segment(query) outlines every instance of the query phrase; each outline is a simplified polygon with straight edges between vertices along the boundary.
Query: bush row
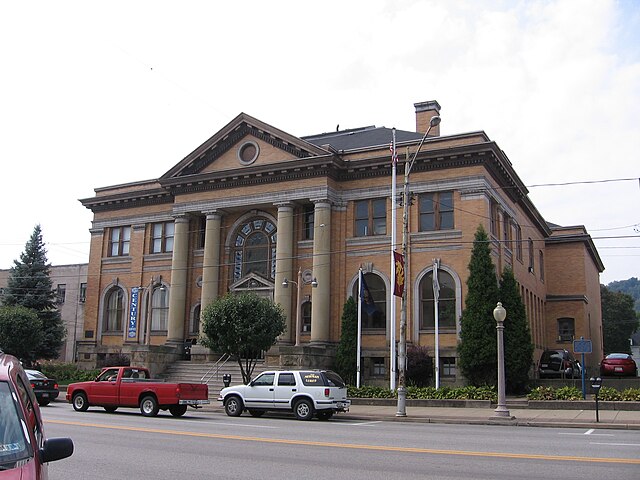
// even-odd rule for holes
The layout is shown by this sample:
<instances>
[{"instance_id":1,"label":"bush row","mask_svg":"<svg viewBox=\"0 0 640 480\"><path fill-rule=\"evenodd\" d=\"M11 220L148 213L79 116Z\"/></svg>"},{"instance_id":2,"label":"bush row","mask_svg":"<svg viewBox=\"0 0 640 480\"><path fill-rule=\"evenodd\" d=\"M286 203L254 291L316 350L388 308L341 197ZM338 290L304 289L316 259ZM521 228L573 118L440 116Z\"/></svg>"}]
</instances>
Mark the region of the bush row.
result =
<instances>
[{"instance_id":1,"label":"bush row","mask_svg":"<svg viewBox=\"0 0 640 480\"><path fill-rule=\"evenodd\" d=\"M445 386L436 390L434 387L424 387L408 386L407 391L407 399L453 399L476 400L489 400L493 402L497 402L497 392L496 387L492 386L475 387L471 386L453 388ZM573 401L582 400L582 392L579 388L566 386L558 388L541 386L532 390L526 397L530 400L558 400ZM384 387L372 386L363 386L359 388L348 386L348 398L380 398L387 399L396 398L396 392ZM640 401L640 388L628 388L622 391L609 387L601 387L599 394L599 400L606 401Z\"/></svg>"},{"instance_id":2,"label":"bush row","mask_svg":"<svg viewBox=\"0 0 640 480\"><path fill-rule=\"evenodd\" d=\"M566 401L582 400L582 391L576 387L564 387L558 388L541 386L532 390L527 396L529 400L568 400ZM628 388L622 391L616 389L611 387L602 387L599 392L598 399L604 401L640 401L640 388Z\"/></svg>"},{"instance_id":3,"label":"bush row","mask_svg":"<svg viewBox=\"0 0 640 480\"><path fill-rule=\"evenodd\" d=\"M41 365L41 370L48 378L56 379L59 384L67 384L82 381L89 381L95 379L100 372L100 369L86 370L80 369L76 364L70 363L47 363Z\"/></svg>"},{"instance_id":4,"label":"bush row","mask_svg":"<svg viewBox=\"0 0 640 480\"><path fill-rule=\"evenodd\" d=\"M445 386L438 389L434 387L425 387L409 386L407 389L407 399L453 399L476 400L486 400L497 401L497 392L495 387L491 386L476 387L470 386L455 388ZM357 388L353 386L348 386L348 398L396 398L396 392L384 387L372 386L364 386Z\"/></svg>"}]
</instances>

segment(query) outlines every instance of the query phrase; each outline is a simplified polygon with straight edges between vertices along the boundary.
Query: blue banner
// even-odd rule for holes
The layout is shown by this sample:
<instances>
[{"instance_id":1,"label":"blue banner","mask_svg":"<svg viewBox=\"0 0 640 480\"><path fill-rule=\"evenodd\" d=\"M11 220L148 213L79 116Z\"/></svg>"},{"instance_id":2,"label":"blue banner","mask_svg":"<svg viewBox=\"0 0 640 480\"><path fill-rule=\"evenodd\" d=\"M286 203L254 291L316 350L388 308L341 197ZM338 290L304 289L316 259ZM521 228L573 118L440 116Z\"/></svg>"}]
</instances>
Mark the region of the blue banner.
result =
<instances>
[{"instance_id":1,"label":"blue banner","mask_svg":"<svg viewBox=\"0 0 640 480\"><path fill-rule=\"evenodd\" d=\"M130 306L128 328L128 332L127 337L131 339L136 338L137 330L137 324L139 305L139 287L133 287L131 293L131 301Z\"/></svg>"}]
</instances>

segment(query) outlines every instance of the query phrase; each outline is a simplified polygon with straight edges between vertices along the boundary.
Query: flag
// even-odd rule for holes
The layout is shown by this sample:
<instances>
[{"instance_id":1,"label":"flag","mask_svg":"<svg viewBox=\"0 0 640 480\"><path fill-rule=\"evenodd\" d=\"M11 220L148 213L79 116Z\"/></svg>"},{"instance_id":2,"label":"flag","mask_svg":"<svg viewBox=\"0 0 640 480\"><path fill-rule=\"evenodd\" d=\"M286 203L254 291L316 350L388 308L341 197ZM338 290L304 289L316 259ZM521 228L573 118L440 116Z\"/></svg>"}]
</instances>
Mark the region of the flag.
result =
<instances>
[{"instance_id":1,"label":"flag","mask_svg":"<svg viewBox=\"0 0 640 480\"><path fill-rule=\"evenodd\" d=\"M404 260L403 255L394 251L393 253L394 257L395 272L394 293L395 296L402 297L404 289L405 278L404 269Z\"/></svg>"},{"instance_id":2,"label":"flag","mask_svg":"<svg viewBox=\"0 0 640 480\"><path fill-rule=\"evenodd\" d=\"M439 283L438 276L439 260L435 259L437 260L434 260L433 270L433 274L432 278L433 280L433 284L434 300L437 302L439 299L440 286Z\"/></svg>"},{"instance_id":3,"label":"flag","mask_svg":"<svg viewBox=\"0 0 640 480\"><path fill-rule=\"evenodd\" d=\"M376 308L374 300L364 278L364 275L361 270L360 275L361 286L360 295L360 299L363 311L370 315L376 312L377 308Z\"/></svg>"}]
</instances>

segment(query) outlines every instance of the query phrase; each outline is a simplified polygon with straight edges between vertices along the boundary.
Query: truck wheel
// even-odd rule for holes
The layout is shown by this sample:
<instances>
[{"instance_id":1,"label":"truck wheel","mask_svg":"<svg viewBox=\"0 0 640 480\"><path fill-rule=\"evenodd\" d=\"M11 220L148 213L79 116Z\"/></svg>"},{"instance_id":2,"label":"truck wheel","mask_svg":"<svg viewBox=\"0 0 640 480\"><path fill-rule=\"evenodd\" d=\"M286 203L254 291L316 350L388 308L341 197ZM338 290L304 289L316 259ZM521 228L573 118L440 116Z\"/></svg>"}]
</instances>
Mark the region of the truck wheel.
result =
<instances>
[{"instance_id":1,"label":"truck wheel","mask_svg":"<svg viewBox=\"0 0 640 480\"><path fill-rule=\"evenodd\" d=\"M176 417L180 417L184 415L186 413L187 409L187 405L173 405L169 407L169 410L172 416Z\"/></svg>"},{"instance_id":2,"label":"truck wheel","mask_svg":"<svg viewBox=\"0 0 640 480\"><path fill-rule=\"evenodd\" d=\"M319 420L321 420L325 421L330 419L333 415L333 411L329 410L321 410L317 412L317 416Z\"/></svg>"},{"instance_id":3,"label":"truck wheel","mask_svg":"<svg viewBox=\"0 0 640 480\"><path fill-rule=\"evenodd\" d=\"M224 402L225 411L228 416L236 417L241 415L243 410L243 406L242 402L240 398L234 395L227 398Z\"/></svg>"},{"instance_id":4,"label":"truck wheel","mask_svg":"<svg viewBox=\"0 0 640 480\"><path fill-rule=\"evenodd\" d=\"M254 417L260 417L264 415L266 411L262 410L256 410L250 409L249 412L250 415Z\"/></svg>"},{"instance_id":5,"label":"truck wheel","mask_svg":"<svg viewBox=\"0 0 640 480\"><path fill-rule=\"evenodd\" d=\"M113 406L103 406L104 410L108 413L114 413L117 409L119 407Z\"/></svg>"},{"instance_id":6,"label":"truck wheel","mask_svg":"<svg viewBox=\"0 0 640 480\"><path fill-rule=\"evenodd\" d=\"M313 416L314 412L313 405L309 400L305 399L300 399L302 400L297 401L294 407L294 411L295 415L298 420L310 420Z\"/></svg>"},{"instance_id":7,"label":"truck wheel","mask_svg":"<svg viewBox=\"0 0 640 480\"><path fill-rule=\"evenodd\" d=\"M78 411L83 412L87 410L89 406L86 395L83 393L77 393L75 394L74 394L72 399L72 403L74 410Z\"/></svg>"},{"instance_id":8,"label":"truck wheel","mask_svg":"<svg viewBox=\"0 0 640 480\"><path fill-rule=\"evenodd\" d=\"M149 395L144 397L143 397L140 403L140 408L141 412L144 416L151 417L156 416L159 410L159 406L155 397Z\"/></svg>"},{"instance_id":9,"label":"truck wheel","mask_svg":"<svg viewBox=\"0 0 640 480\"><path fill-rule=\"evenodd\" d=\"M41 399L37 401L39 405L40 406L46 406L50 403L50 399Z\"/></svg>"}]
</instances>

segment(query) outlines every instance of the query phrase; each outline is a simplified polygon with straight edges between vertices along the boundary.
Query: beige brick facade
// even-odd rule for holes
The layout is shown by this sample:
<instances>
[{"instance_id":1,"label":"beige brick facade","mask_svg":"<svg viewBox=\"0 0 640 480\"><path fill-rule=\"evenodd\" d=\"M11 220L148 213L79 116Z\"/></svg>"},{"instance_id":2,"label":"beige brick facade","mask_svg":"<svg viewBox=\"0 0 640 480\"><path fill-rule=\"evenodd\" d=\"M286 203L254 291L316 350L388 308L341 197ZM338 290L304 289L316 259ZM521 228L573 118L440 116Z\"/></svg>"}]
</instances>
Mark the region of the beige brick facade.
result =
<instances>
[{"instance_id":1,"label":"beige brick facade","mask_svg":"<svg viewBox=\"0 0 640 480\"><path fill-rule=\"evenodd\" d=\"M168 343L170 331L182 331L180 341L197 338L197 316L202 298L216 298L230 292L252 290L283 301L289 314L288 329L267 359L302 364L327 363L340 337L340 322L344 304L356 287L359 267L378 287L379 306L389 315L393 279L390 270L391 198L390 129L368 127L299 139L242 113L157 180L103 188L82 203L94 212L82 352L85 362L114 350L149 351ZM443 275L449 275L454 285L455 324L440 331L440 355L449 362L446 381L461 382L455 371L455 358L473 238L479 224L492 234L494 262L498 271L512 266L526 305L537 359L542 349L558 346L557 318L574 318L575 336L594 339L594 349L601 349L599 274L604 268L587 233L579 227L561 230L549 226L527 196L527 191L504 152L482 132L466 134L427 138L411 171L409 186L414 198L409 214L407 340L434 349L434 330L420 325L424 293L434 260L439 258ZM363 329L364 377L374 379L389 378L390 320L386 317L384 324ZM296 288L282 289L281 279L295 280L299 268L305 273L300 302L310 301L311 329L300 332L302 346L295 349ZM188 219L188 242L180 252L170 249L154 251L166 238L154 236L154 231L179 219ZM420 221L444 222L439 211L432 215L420 201L452 193L453 225L420 228ZM424 132L398 132L398 195L402 190L402 173L407 151L412 157ZM108 301L118 291L128 319L133 287L141 287L137 317L130 323L116 320ZM178 300L174 296L165 325L162 306L149 301L148 294L175 296L175 276L186 268L186 285ZM436 101L416 104L416 124L422 129L440 108ZM126 252L114 254L111 241L115 230L130 233ZM219 282L202 284L205 258L219 258L219 265L209 265ZM360 209L382 198L387 212L380 218L371 209L363 220ZM402 207L397 206L397 251L401 250ZM294 220L279 227L278 217L290 207ZM219 225L207 224L211 211L219 215ZM216 245L217 252L205 251L205 245ZM311 277L319 280L316 289L309 284ZM275 262L277 247L283 256ZM434 209L446 208L436 200ZM144 334L150 324L150 338Z\"/></svg>"}]
</instances>

